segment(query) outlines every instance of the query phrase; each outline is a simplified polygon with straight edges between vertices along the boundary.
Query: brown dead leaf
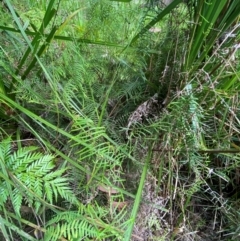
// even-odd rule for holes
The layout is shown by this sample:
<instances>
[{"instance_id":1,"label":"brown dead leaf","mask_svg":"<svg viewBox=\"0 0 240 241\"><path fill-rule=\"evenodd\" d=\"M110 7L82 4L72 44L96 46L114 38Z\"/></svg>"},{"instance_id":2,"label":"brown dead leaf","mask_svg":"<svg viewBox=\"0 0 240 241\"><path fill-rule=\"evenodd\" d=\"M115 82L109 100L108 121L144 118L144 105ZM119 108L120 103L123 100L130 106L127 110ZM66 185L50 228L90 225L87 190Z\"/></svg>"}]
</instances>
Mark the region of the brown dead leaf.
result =
<instances>
[{"instance_id":1,"label":"brown dead leaf","mask_svg":"<svg viewBox=\"0 0 240 241\"><path fill-rule=\"evenodd\" d=\"M112 208L118 208L116 209L120 210L126 207L128 203L129 202L124 201L122 202L112 201L111 204Z\"/></svg>"},{"instance_id":2,"label":"brown dead leaf","mask_svg":"<svg viewBox=\"0 0 240 241\"><path fill-rule=\"evenodd\" d=\"M111 194L115 194L119 193L119 191L115 189L111 188L113 187L108 187L101 185L99 185L98 187L98 191L99 190L106 193Z\"/></svg>"}]
</instances>

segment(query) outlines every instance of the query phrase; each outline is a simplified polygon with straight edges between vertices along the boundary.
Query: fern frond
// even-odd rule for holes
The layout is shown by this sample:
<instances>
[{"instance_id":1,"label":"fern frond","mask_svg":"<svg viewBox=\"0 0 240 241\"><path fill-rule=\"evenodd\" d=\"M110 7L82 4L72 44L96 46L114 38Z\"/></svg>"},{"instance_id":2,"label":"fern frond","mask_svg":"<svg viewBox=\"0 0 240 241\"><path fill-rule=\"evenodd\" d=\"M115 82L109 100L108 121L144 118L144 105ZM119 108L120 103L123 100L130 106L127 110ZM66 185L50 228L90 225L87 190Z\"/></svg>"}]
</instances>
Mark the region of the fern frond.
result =
<instances>
[{"instance_id":1,"label":"fern frond","mask_svg":"<svg viewBox=\"0 0 240 241\"><path fill-rule=\"evenodd\" d=\"M142 94L145 87L146 87L146 82L145 84L142 78L136 78L135 80L122 83L121 82L120 90L116 93L118 93L119 97L125 96L130 99L138 100L142 98Z\"/></svg>"},{"instance_id":2,"label":"fern frond","mask_svg":"<svg viewBox=\"0 0 240 241\"><path fill-rule=\"evenodd\" d=\"M61 227L59 223L55 224L49 227L49 229L48 227L44 236L45 241L55 241L59 240L62 236L62 234Z\"/></svg>"},{"instance_id":3,"label":"fern frond","mask_svg":"<svg viewBox=\"0 0 240 241\"><path fill-rule=\"evenodd\" d=\"M9 176L13 179L13 194L11 200L16 213L20 214L20 209L23 199L37 211L42 204L39 200L39 198L52 204L54 199L57 201L59 194L64 199L70 202L77 204L78 202L69 185L70 179L62 176L66 169L64 169L53 171L54 166L53 160L56 156L49 154L44 155L42 152L31 152L37 149L36 147L22 148L19 149L15 152L9 154L10 146L10 138L0 144L1 153L5 155L2 156L5 157L8 152L8 166L6 170L9 172ZM0 195L1 204L5 204L9 196L9 184L7 187L7 179L3 177L3 181L0 190L1 197ZM1 166L3 166L5 160L0 160L3 162Z\"/></svg>"},{"instance_id":4,"label":"fern frond","mask_svg":"<svg viewBox=\"0 0 240 241\"><path fill-rule=\"evenodd\" d=\"M38 148L36 147L25 147L18 150L12 154L8 164L12 171L17 171L21 172L26 170L28 163L30 163L35 160L36 160L41 157L41 153L36 152L32 153Z\"/></svg>"},{"instance_id":5,"label":"fern frond","mask_svg":"<svg viewBox=\"0 0 240 241\"><path fill-rule=\"evenodd\" d=\"M77 199L73 193L67 182L66 183L67 179L65 178L60 178L60 177L54 180L50 181L49 182L49 183L51 187L55 197L56 201L57 201L59 195L63 198L64 198L69 201L76 204L77 203Z\"/></svg>"},{"instance_id":6,"label":"fern frond","mask_svg":"<svg viewBox=\"0 0 240 241\"><path fill-rule=\"evenodd\" d=\"M16 189L13 191L13 206L16 213L20 216L20 209L22 204L23 198L23 197L20 192Z\"/></svg>"},{"instance_id":7,"label":"fern frond","mask_svg":"<svg viewBox=\"0 0 240 241\"><path fill-rule=\"evenodd\" d=\"M44 182L44 187L46 198L49 202L51 205L53 202L53 193L50 183L46 182Z\"/></svg>"},{"instance_id":8,"label":"fern frond","mask_svg":"<svg viewBox=\"0 0 240 241\"><path fill-rule=\"evenodd\" d=\"M8 138L6 139L1 142L0 149L0 161L4 163L6 163L10 160L9 159L11 152L11 147L10 138Z\"/></svg>"},{"instance_id":9,"label":"fern frond","mask_svg":"<svg viewBox=\"0 0 240 241\"><path fill-rule=\"evenodd\" d=\"M45 239L46 241L50 240L52 241L57 240L61 237L65 237L69 240L78 239L89 237L93 237L92 238L97 236L99 231L95 226L91 224L85 219L83 215L77 212L71 211L67 211L69 212L65 212L61 213L55 217L47 223L47 230L45 235Z\"/></svg>"},{"instance_id":10,"label":"fern frond","mask_svg":"<svg viewBox=\"0 0 240 241\"><path fill-rule=\"evenodd\" d=\"M53 159L56 157L48 154L43 156L42 155L41 153L38 153L39 155L37 159L38 159L37 161L33 162L27 167L26 172L31 173L35 173L36 176L42 176L49 172L53 169L55 165L53 163Z\"/></svg>"},{"instance_id":11,"label":"fern frond","mask_svg":"<svg viewBox=\"0 0 240 241\"><path fill-rule=\"evenodd\" d=\"M4 202L5 204L9 196L9 193L7 187L6 182L2 182L0 188L0 209L4 204Z\"/></svg>"},{"instance_id":12,"label":"fern frond","mask_svg":"<svg viewBox=\"0 0 240 241\"><path fill-rule=\"evenodd\" d=\"M43 197L43 182L41 178L36 178L34 183L33 188L35 194L40 197Z\"/></svg>"},{"instance_id":13,"label":"fern frond","mask_svg":"<svg viewBox=\"0 0 240 241\"><path fill-rule=\"evenodd\" d=\"M63 168L58 170L57 170L53 172L50 172L46 173L46 175L41 179L45 182L48 182L56 179L57 181L58 179L58 178L62 176L65 171L66 173L67 168ZM61 178L64 179L65 179L65 181L69 179L65 178Z\"/></svg>"}]
</instances>

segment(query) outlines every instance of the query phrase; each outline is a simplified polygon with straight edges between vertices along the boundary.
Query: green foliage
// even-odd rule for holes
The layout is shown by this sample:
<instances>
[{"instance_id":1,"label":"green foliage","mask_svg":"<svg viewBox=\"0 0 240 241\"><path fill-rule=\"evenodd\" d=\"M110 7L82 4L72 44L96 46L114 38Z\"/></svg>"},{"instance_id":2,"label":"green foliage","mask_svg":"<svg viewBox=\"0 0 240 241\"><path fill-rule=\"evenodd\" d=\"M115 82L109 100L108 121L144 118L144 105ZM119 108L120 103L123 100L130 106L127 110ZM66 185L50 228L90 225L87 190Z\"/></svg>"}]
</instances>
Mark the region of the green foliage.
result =
<instances>
[{"instance_id":1,"label":"green foliage","mask_svg":"<svg viewBox=\"0 0 240 241\"><path fill-rule=\"evenodd\" d=\"M0 11L1 46L0 59L0 112L1 134L0 157L1 163L0 212L1 232L6 240L14 239L17 234L26 240L35 240L27 231L29 227L44 234L44 240L57 240L63 238L70 240L87 239L98 239L131 240L132 232L144 239L155 239L162 235L167 239L196 240L201 238L197 234L210 233L211 219L217 234L222 233L237 237L239 214L233 210L238 209L239 193L234 191L233 196L228 189L236 189L239 184L238 178L239 160L239 112L238 108L239 70L239 26L238 22L239 7L238 0L225 1L188 1L176 0L166 7L145 5L134 1L25 1L21 4L5 0ZM116 210L109 200L119 200L133 198L133 208L127 201L127 212ZM27 139L37 139L42 151L30 145L21 146ZM22 211L26 205L32 208L28 218ZM145 228L141 229L134 221L144 219ZM18 149L5 137L10 135L18 144ZM103 196L100 190L105 186L110 192ZM149 103L153 96L157 96L153 108ZM212 219L213 215L222 219L217 223ZM119 194L113 196L113 190ZM141 234L135 232L144 229ZM204 235L203 240L210 239Z\"/></svg>"},{"instance_id":2,"label":"green foliage","mask_svg":"<svg viewBox=\"0 0 240 241\"><path fill-rule=\"evenodd\" d=\"M11 140L7 139L2 141L0 146L1 166L1 170L3 174L1 178L1 199L2 209L10 196L13 207L16 213L20 216L20 209L24 202L31 207L38 213L43 206L47 203L51 204L56 203L60 197L76 205L77 201L69 185L69 178L63 177L63 173L67 171L64 169L53 171L55 167L54 160L54 156L50 154L44 154L40 152L36 152L37 147L24 147L12 153Z\"/></svg>"},{"instance_id":3,"label":"green foliage","mask_svg":"<svg viewBox=\"0 0 240 241\"><path fill-rule=\"evenodd\" d=\"M84 220L80 213L75 212L71 212L69 211L67 212L63 212L59 215L52 219L47 225L47 229L46 233L45 238L46 241L51 240L58 240L60 236L61 237L65 237L69 240L73 240L80 239L87 237L92 238L97 236L97 230L94 226L90 225L86 220Z\"/></svg>"}]
</instances>

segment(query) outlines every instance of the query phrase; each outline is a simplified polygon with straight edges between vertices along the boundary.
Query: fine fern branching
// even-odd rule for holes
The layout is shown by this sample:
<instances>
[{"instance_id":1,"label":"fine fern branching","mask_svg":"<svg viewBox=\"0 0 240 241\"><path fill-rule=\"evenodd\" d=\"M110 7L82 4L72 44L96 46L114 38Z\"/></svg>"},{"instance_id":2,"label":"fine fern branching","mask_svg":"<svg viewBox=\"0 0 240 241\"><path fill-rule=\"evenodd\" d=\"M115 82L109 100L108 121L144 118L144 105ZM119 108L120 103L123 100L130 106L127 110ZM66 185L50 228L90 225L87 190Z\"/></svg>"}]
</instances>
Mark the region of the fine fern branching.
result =
<instances>
[{"instance_id":1,"label":"fine fern branching","mask_svg":"<svg viewBox=\"0 0 240 241\"><path fill-rule=\"evenodd\" d=\"M66 238L69 240L80 240L83 238L92 238L97 236L98 235L98 231L97 227L89 223L86 219L81 213L74 211L66 211L68 212L63 212L55 217L47 223L47 230L45 234L45 241L53 241L57 240L62 237Z\"/></svg>"},{"instance_id":2,"label":"fine fern branching","mask_svg":"<svg viewBox=\"0 0 240 241\"><path fill-rule=\"evenodd\" d=\"M53 204L53 203L58 201L60 197L72 203L77 204L77 200L70 188L68 178L63 176L66 168L59 170L54 170L55 166L54 160L55 156L51 154L44 154L36 151L37 147L24 147L13 152L12 150L10 137L0 143L0 149L1 171L2 172L1 179L2 184L1 187L1 208L4 208L12 190L12 195L11 199L14 210L20 215L21 204L25 203L31 207L37 212L39 211L41 207L47 203Z\"/></svg>"}]
</instances>

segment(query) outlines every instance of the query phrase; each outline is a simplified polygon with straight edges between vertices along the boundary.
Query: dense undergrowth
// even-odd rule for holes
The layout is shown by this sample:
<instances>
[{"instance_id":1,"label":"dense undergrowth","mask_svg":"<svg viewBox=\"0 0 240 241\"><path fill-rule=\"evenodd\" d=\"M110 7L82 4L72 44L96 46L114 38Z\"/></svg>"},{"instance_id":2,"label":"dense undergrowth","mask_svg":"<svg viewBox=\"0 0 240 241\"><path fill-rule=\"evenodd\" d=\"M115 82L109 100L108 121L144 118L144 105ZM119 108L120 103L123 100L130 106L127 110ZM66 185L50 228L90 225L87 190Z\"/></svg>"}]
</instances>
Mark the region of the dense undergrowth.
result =
<instances>
[{"instance_id":1,"label":"dense undergrowth","mask_svg":"<svg viewBox=\"0 0 240 241\"><path fill-rule=\"evenodd\" d=\"M240 166L239 121L239 7L238 0L207 1L203 0L187 1L175 0L169 6L153 1L56 1L1 1L0 36L1 41L0 60L1 75L0 84L0 206L1 240L190 240L237 240L239 236L239 170Z\"/></svg>"}]
</instances>

